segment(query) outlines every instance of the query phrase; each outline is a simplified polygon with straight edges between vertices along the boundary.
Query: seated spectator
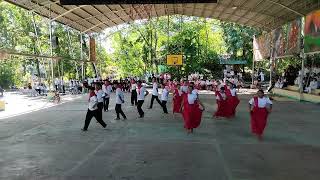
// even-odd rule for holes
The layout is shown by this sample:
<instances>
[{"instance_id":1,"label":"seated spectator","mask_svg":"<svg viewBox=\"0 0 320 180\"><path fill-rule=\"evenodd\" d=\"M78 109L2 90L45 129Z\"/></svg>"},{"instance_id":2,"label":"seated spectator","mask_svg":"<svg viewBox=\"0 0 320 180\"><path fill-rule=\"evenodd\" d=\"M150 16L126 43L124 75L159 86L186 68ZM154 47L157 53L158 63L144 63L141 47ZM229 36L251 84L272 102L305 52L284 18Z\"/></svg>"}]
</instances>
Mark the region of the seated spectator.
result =
<instances>
[{"instance_id":1,"label":"seated spectator","mask_svg":"<svg viewBox=\"0 0 320 180\"><path fill-rule=\"evenodd\" d=\"M282 89L283 87L283 83L281 79L279 78L275 84L275 87L278 88Z\"/></svg>"},{"instance_id":2,"label":"seated spectator","mask_svg":"<svg viewBox=\"0 0 320 180\"><path fill-rule=\"evenodd\" d=\"M308 93L312 93L312 91L318 88L318 83L316 78L313 78L313 79L310 83L308 87L306 89Z\"/></svg>"}]
</instances>

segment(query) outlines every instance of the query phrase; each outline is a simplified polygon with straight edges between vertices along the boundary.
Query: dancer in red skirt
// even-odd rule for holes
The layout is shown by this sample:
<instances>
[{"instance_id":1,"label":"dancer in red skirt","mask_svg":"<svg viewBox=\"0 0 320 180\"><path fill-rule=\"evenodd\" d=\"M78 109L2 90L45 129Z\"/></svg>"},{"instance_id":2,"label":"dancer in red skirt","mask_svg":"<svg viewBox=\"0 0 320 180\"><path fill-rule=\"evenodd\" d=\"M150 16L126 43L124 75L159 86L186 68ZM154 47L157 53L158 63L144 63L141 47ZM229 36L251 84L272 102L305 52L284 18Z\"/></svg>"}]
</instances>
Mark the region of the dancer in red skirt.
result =
<instances>
[{"instance_id":1,"label":"dancer in red skirt","mask_svg":"<svg viewBox=\"0 0 320 180\"><path fill-rule=\"evenodd\" d=\"M227 85L224 86L226 95L227 97L228 111L229 117L234 117L236 113L236 108L240 102L237 96L236 91L236 85L232 83L229 81L227 81Z\"/></svg>"},{"instance_id":2,"label":"dancer in red skirt","mask_svg":"<svg viewBox=\"0 0 320 180\"><path fill-rule=\"evenodd\" d=\"M217 110L214 115L215 118L219 118L223 117L226 118L230 118L231 116L231 107L228 102L227 97L227 95L225 91L225 87L221 87L220 90L221 91L216 91L216 96Z\"/></svg>"},{"instance_id":3,"label":"dancer in red skirt","mask_svg":"<svg viewBox=\"0 0 320 180\"><path fill-rule=\"evenodd\" d=\"M182 91L180 89L180 84L176 84L178 85L174 88L173 95L173 113L181 113L180 108L181 108L182 98Z\"/></svg>"},{"instance_id":4,"label":"dancer in red skirt","mask_svg":"<svg viewBox=\"0 0 320 180\"><path fill-rule=\"evenodd\" d=\"M230 90L231 94L230 101L229 100L232 109L231 112L231 116L234 117L236 113L236 109L240 102L239 98L238 97L236 92L237 90L236 91L237 86L233 84L231 85L232 87Z\"/></svg>"},{"instance_id":5,"label":"dancer in red skirt","mask_svg":"<svg viewBox=\"0 0 320 180\"><path fill-rule=\"evenodd\" d=\"M201 122L202 112L206 109L200 101L196 94L193 94L192 92L194 88L191 84L189 87L188 93L184 95L183 102L181 108L182 113L183 115L184 123L184 127L187 131L189 133L193 133L193 129L198 127L200 124Z\"/></svg>"},{"instance_id":6,"label":"dancer in red skirt","mask_svg":"<svg viewBox=\"0 0 320 180\"><path fill-rule=\"evenodd\" d=\"M272 103L269 98L264 96L264 94L263 90L259 90L257 93L257 96L253 97L249 102L249 107L251 118L251 130L254 135L256 135L259 140L262 140L262 136L267 123L268 114L271 113L272 107Z\"/></svg>"}]
</instances>

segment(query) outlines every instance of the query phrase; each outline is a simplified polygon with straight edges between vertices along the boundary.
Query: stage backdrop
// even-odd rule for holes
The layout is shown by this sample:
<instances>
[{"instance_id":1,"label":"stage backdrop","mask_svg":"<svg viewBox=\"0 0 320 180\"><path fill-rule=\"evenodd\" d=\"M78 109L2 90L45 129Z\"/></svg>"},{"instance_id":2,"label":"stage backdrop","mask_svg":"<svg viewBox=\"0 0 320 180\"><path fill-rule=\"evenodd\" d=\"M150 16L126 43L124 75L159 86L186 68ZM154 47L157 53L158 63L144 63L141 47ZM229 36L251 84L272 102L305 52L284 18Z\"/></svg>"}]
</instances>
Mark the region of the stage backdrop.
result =
<instances>
[{"instance_id":1,"label":"stage backdrop","mask_svg":"<svg viewBox=\"0 0 320 180\"><path fill-rule=\"evenodd\" d=\"M304 42L305 53L308 53L320 51L320 10L317 10L307 15L305 19L305 26L304 30L305 36L305 44Z\"/></svg>"}]
</instances>

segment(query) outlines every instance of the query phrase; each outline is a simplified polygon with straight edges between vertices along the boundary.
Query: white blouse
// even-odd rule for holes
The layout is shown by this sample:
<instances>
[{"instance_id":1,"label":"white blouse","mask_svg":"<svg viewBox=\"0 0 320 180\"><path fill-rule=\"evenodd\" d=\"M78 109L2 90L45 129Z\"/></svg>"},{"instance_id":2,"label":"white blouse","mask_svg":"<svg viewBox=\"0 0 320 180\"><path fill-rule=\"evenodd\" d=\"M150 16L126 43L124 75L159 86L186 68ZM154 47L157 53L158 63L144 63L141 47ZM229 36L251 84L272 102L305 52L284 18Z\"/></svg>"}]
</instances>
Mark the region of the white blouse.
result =
<instances>
[{"instance_id":1,"label":"white blouse","mask_svg":"<svg viewBox=\"0 0 320 180\"><path fill-rule=\"evenodd\" d=\"M234 88L229 91L231 91L231 95L234 96L236 96L236 89Z\"/></svg>"},{"instance_id":2,"label":"white blouse","mask_svg":"<svg viewBox=\"0 0 320 180\"><path fill-rule=\"evenodd\" d=\"M190 104L194 104L197 99L197 95L193 94L188 94L188 103Z\"/></svg>"},{"instance_id":3,"label":"white blouse","mask_svg":"<svg viewBox=\"0 0 320 180\"><path fill-rule=\"evenodd\" d=\"M158 85L155 81L153 84L153 86L152 95L157 96L158 96Z\"/></svg>"},{"instance_id":4,"label":"white blouse","mask_svg":"<svg viewBox=\"0 0 320 180\"><path fill-rule=\"evenodd\" d=\"M99 102L98 101L96 96L92 96L91 98L90 96L88 107L89 110L92 111L96 110L99 108L95 105Z\"/></svg>"},{"instance_id":5,"label":"white blouse","mask_svg":"<svg viewBox=\"0 0 320 180\"><path fill-rule=\"evenodd\" d=\"M268 105L272 105L272 101L267 97L262 97L264 98L258 98L258 107L260 108L264 108ZM251 105L255 105L254 100L254 98L252 98L251 100L250 98L249 104Z\"/></svg>"},{"instance_id":6,"label":"white blouse","mask_svg":"<svg viewBox=\"0 0 320 180\"><path fill-rule=\"evenodd\" d=\"M169 92L165 87L162 92L161 99L163 101L168 101Z\"/></svg>"},{"instance_id":7,"label":"white blouse","mask_svg":"<svg viewBox=\"0 0 320 180\"><path fill-rule=\"evenodd\" d=\"M145 87L142 86L139 90L139 88L136 89L137 93L137 99L140 100L145 100L145 91L146 93Z\"/></svg>"}]
</instances>

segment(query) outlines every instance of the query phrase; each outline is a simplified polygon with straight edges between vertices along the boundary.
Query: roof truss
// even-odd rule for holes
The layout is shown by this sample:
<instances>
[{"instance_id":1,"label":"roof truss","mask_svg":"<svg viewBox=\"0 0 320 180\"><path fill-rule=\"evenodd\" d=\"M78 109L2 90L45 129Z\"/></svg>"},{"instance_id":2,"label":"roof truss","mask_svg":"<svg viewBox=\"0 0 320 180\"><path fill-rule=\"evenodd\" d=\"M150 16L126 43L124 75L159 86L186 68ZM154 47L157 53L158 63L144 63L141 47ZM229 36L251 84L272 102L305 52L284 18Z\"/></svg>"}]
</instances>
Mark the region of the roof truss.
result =
<instances>
[{"instance_id":1,"label":"roof truss","mask_svg":"<svg viewBox=\"0 0 320 180\"><path fill-rule=\"evenodd\" d=\"M175 4L124 4L102 5L61 5L59 0L6 0L6 1L37 13L42 16L50 18L50 11L52 11L51 15L51 19L67 25L84 33L100 32L107 28L140 19L146 19L154 17L178 14L218 19L223 21L232 22L268 31L276 28L287 22L293 20L298 17L303 16L312 11L319 8L320 0L219 0L218 3L197 3Z\"/></svg>"}]
</instances>

